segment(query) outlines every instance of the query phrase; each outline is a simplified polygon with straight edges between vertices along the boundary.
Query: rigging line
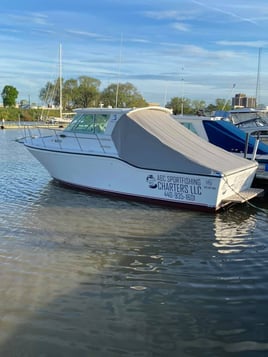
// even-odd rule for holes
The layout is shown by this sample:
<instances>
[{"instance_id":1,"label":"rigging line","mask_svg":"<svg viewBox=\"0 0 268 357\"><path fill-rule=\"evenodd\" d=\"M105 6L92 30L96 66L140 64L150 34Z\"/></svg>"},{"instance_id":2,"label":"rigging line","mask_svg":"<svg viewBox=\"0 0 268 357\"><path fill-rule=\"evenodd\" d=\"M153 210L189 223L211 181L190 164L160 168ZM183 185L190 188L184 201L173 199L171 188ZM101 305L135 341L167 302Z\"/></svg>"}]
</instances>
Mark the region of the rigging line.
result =
<instances>
[{"instance_id":1,"label":"rigging line","mask_svg":"<svg viewBox=\"0 0 268 357\"><path fill-rule=\"evenodd\" d=\"M227 97L222 108L222 111L225 110L226 105L228 104L228 100L229 100ZM230 97L231 99L233 94L234 89L236 86L236 84L234 83L231 90Z\"/></svg>"},{"instance_id":2,"label":"rigging line","mask_svg":"<svg viewBox=\"0 0 268 357\"><path fill-rule=\"evenodd\" d=\"M62 45L60 42L59 49L59 93L60 97L59 99L60 103L59 104L60 114L60 118L62 118L62 87L63 83L62 82Z\"/></svg>"},{"instance_id":3,"label":"rigging line","mask_svg":"<svg viewBox=\"0 0 268 357\"><path fill-rule=\"evenodd\" d=\"M227 177L224 174L223 178L225 182L232 191L242 199L245 200L245 198L240 192L236 192L233 187L229 184ZM264 212L262 213L268 214L268 209L262 208L257 206L253 204L247 200L246 199L246 203L250 206L258 210Z\"/></svg>"},{"instance_id":4,"label":"rigging line","mask_svg":"<svg viewBox=\"0 0 268 357\"><path fill-rule=\"evenodd\" d=\"M262 208L255 205L248 201L246 203L250 206L268 215L268 209Z\"/></svg>"}]
</instances>

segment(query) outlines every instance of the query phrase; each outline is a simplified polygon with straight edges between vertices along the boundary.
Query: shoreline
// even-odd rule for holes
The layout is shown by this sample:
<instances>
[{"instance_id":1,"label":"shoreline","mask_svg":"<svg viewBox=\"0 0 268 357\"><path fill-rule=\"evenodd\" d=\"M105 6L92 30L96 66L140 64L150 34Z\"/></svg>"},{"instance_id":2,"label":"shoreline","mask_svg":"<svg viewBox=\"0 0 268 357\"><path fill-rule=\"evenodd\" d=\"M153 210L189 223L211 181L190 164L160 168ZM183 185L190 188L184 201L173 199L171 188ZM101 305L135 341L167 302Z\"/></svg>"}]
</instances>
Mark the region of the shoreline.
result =
<instances>
[{"instance_id":1,"label":"shoreline","mask_svg":"<svg viewBox=\"0 0 268 357\"><path fill-rule=\"evenodd\" d=\"M12 124L8 125L4 124L6 125L1 125L0 130L13 129L23 129L29 127L35 127L51 129L62 129L66 127L66 125L58 124L45 124L37 125L39 124L27 125L20 125Z\"/></svg>"}]
</instances>

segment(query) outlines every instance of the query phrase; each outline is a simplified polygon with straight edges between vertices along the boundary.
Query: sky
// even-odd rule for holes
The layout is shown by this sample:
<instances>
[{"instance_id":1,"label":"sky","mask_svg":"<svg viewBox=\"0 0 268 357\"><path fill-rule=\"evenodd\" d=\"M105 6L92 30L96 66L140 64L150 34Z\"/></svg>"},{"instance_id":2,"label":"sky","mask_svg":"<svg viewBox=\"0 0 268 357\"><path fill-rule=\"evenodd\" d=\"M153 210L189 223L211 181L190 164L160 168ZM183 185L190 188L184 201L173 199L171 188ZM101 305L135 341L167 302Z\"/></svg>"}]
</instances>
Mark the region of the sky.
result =
<instances>
[{"instance_id":1,"label":"sky","mask_svg":"<svg viewBox=\"0 0 268 357\"><path fill-rule=\"evenodd\" d=\"M218 97L229 101L237 93L244 93L248 96L257 96L258 103L268 104L268 0L227 0L223 1L211 0L64 0L1 0L0 17L0 92L6 84L16 87L19 93L18 100L27 100L41 105L39 94L48 81L54 82L59 75L59 48L62 47L62 78L66 80L71 78L76 79L80 76L89 76L101 80L101 90L113 83L132 83L146 101L164 105L174 97L184 97L193 100L203 100L208 104L214 104Z\"/></svg>"}]
</instances>

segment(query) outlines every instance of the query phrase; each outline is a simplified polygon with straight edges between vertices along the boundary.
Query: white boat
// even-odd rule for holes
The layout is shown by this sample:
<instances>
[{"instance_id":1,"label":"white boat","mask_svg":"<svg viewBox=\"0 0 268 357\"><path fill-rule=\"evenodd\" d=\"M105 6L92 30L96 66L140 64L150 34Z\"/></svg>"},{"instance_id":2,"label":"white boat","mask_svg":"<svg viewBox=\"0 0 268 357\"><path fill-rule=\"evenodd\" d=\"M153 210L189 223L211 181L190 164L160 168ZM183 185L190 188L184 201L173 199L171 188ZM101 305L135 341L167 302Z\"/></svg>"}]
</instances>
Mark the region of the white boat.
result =
<instances>
[{"instance_id":1,"label":"white boat","mask_svg":"<svg viewBox=\"0 0 268 357\"><path fill-rule=\"evenodd\" d=\"M46 121L47 124L57 124L61 125L62 124L66 124L64 125L71 123L75 114L74 112L69 112L71 113L62 113L60 117L48 117Z\"/></svg>"},{"instance_id":2,"label":"white boat","mask_svg":"<svg viewBox=\"0 0 268 357\"><path fill-rule=\"evenodd\" d=\"M171 113L168 109L159 107L147 107L138 109L90 108L76 110L76 115L70 125L61 131L52 130L52 134L42 133L43 129L39 129L38 135L32 132L33 128L27 127L31 132L24 140L24 144L33 155L47 170L54 179L71 186L107 194L138 200L143 200L166 205L172 205L207 211L216 211L229 204L247 201L263 191L251 187L257 168L257 163L236 156L207 142L191 132L173 118Z\"/></svg>"}]
</instances>

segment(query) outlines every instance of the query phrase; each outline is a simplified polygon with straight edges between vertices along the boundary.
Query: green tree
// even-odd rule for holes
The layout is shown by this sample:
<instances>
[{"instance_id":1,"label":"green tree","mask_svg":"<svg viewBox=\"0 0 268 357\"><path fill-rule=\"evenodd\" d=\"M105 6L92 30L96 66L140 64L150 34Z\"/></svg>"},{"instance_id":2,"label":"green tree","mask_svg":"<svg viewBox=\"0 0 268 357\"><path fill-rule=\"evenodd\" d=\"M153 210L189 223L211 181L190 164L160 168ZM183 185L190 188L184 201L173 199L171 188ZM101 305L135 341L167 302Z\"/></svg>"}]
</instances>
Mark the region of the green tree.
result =
<instances>
[{"instance_id":1,"label":"green tree","mask_svg":"<svg viewBox=\"0 0 268 357\"><path fill-rule=\"evenodd\" d=\"M100 80L86 76L80 76L78 79L78 86L76 92L75 90L76 96L75 94L74 104L76 107L80 107L84 108L88 107L93 106L93 107L98 106L100 94L99 89L101 83Z\"/></svg>"},{"instance_id":2,"label":"green tree","mask_svg":"<svg viewBox=\"0 0 268 357\"><path fill-rule=\"evenodd\" d=\"M15 87L8 85L6 85L3 89L3 90L1 94L3 101L3 106L6 107L12 107L16 105L16 100L18 96L19 92L18 91Z\"/></svg>"},{"instance_id":3,"label":"green tree","mask_svg":"<svg viewBox=\"0 0 268 357\"><path fill-rule=\"evenodd\" d=\"M54 102L54 99L55 95L54 95L56 88L56 81L54 84L50 82L47 82L45 86L40 90L39 97L42 101L48 105L52 104L56 104Z\"/></svg>"},{"instance_id":4,"label":"green tree","mask_svg":"<svg viewBox=\"0 0 268 357\"><path fill-rule=\"evenodd\" d=\"M209 104L206 108L206 112L211 114L212 113L216 110L217 110L216 105L214 104Z\"/></svg>"},{"instance_id":5,"label":"green tree","mask_svg":"<svg viewBox=\"0 0 268 357\"><path fill-rule=\"evenodd\" d=\"M62 103L63 109L71 109L75 107L82 107L95 106L98 104L99 92L99 87L101 82L97 79L85 76L82 76L77 79L70 79L66 81L62 80ZM48 82L46 84L40 91L39 97L42 101L48 105L59 106L60 102L60 77L54 83Z\"/></svg>"},{"instance_id":6,"label":"green tree","mask_svg":"<svg viewBox=\"0 0 268 357\"><path fill-rule=\"evenodd\" d=\"M69 79L62 82L62 99L63 109L71 110L71 109L79 107L83 108L92 106L93 107L98 107L101 103L105 106L120 107L143 107L149 105L134 86L130 83L111 84L101 93L99 89L101 83L98 79L86 76L81 76L77 79ZM40 91L39 98L48 105L52 104L58 107L59 103L59 78L54 83L48 82L46 84Z\"/></svg>"},{"instance_id":7,"label":"green tree","mask_svg":"<svg viewBox=\"0 0 268 357\"><path fill-rule=\"evenodd\" d=\"M167 103L166 107L172 109L174 115L183 114L192 114L193 112L193 110L191 106L191 100L186 98L178 97L174 97Z\"/></svg>"},{"instance_id":8,"label":"green tree","mask_svg":"<svg viewBox=\"0 0 268 357\"><path fill-rule=\"evenodd\" d=\"M208 113L212 113L218 110L224 110L226 111L231 110L232 107L231 106L230 100L225 101L227 100L221 98L217 98L215 101L215 104L209 104L206 109L206 110Z\"/></svg>"},{"instance_id":9,"label":"green tree","mask_svg":"<svg viewBox=\"0 0 268 357\"><path fill-rule=\"evenodd\" d=\"M226 100L221 98L217 98L215 102L216 104L216 109L219 110L227 110L227 106L228 100L226 103Z\"/></svg>"},{"instance_id":10,"label":"green tree","mask_svg":"<svg viewBox=\"0 0 268 357\"><path fill-rule=\"evenodd\" d=\"M232 109L231 101L229 100L225 100L223 106L220 108L223 110L228 111Z\"/></svg>"},{"instance_id":11,"label":"green tree","mask_svg":"<svg viewBox=\"0 0 268 357\"><path fill-rule=\"evenodd\" d=\"M75 79L68 79L70 80L66 80L63 84L63 107L70 110L70 109L74 108L76 100L76 98L78 94L78 81Z\"/></svg>"},{"instance_id":12,"label":"green tree","mask_svg":"<svg viewBox=\"0 0 268 357\"><path fill-rule=\"evenodd\" d=\"M133 84L126 82L128 83L111 84L105 89L101 92L101 101L104 106L120 107L124 108L131 107L143 107L148 105L148 104Z\"/></svg>"},{"instance_id":13,"label":"green tree","mask_svg":"<svg viewBox=\"0 0 268 357\"><path fill-rule=\"evenodd\" d=\"M194 112L195 113L199 113L204 111L206 106L206 102L202 100L192 100L191 105L192 109Z\"/></svg>"}]
</instances>

